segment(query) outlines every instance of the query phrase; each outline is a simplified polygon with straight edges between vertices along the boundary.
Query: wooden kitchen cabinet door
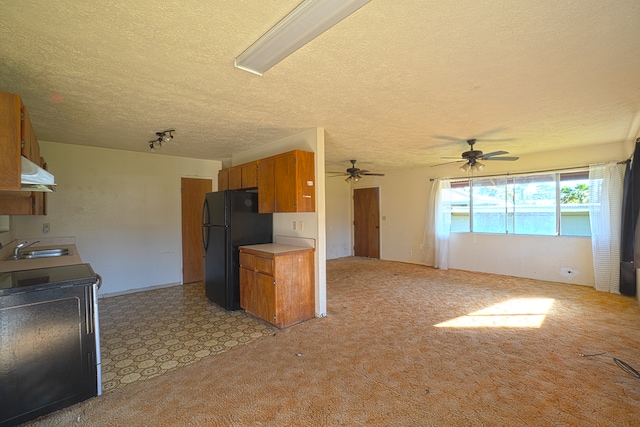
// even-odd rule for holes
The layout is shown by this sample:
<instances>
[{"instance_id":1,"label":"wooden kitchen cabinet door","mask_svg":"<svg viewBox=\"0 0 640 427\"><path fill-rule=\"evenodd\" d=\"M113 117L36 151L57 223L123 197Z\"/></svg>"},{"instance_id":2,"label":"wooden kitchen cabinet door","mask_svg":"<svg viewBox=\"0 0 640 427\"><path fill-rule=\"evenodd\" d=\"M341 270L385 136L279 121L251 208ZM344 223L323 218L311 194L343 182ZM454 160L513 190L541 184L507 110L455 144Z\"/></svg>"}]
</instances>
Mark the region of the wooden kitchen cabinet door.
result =
<instances>
[{"instance_id":1,"label":"wooden kitchen cabinet door","mask_svg":"<svg viewBox=\"0 0 640 427\"><path fill-rule=\"evenodd\" d=\"M240 165L241 173L241 183L243 189L250 188L256 188L258 184L257 167L257 162L252 162Z\"/></svg>"},{"instance_id":2,"label":"wooden kitchen cabinet door","mask_svg":"<svg viewBox=\"0 0 640 427\"><path fill-rule=\"evenodd\" d=\"M255 284L255 273L254 269L255 265L255 255L239 252L239 259L240 271L239 278L240 306L248 312L253 313L255 312L256 291Z\"/></svg>"},{"instance_id":3,"label":"wooden kitchen cabinet door","mask_svg":"<svg viewBox=\"0 0 640 427\"><path fill-rule=\"evenodd\" d=\"M240 166L235 166L228 169L229 173L229 184L228 189L233 190L237 190L242 188L242 174Z\"/></svg>"},{"instance_id":4,"label":"wooden kitchen cabinet door","mask_svg":"<svg viewBox=\"0 0 640 427\"><path fill-rule=\"evenodd\" d=\"M0 189L7 190L19 190L21 187L20 179L21 165L20 154L21 156L21 101L19 96L17 95L4 92L0 92Z\"/></svg>"},{"instance_id":5,"label":"wooden kitchen cabinet door","mask_svg":"<svg viewBox=\"0 0 640 427\"><path fill-rule=\"evenodd\" d=\"M315 176L314 153L297 150L275 157L275 212L315 212L315 185L314 187Z\"/></svg>"},{"instance_id":6,"label":"wooden kitchen cabinet door","mask_svg":"<svg viewBox=\"0 0 640 427\"><path fill-rule=\"evenodd\" d=\"M257 296L255 280L255 273L252 269L240 268L240 273L239 277L240 285L240 307L251 313L255 313L256 309L255 303L257 299Z\"/></svg>"},{"instance_id":7,"label":"wooden kitchen cabinet door","mask_svg":"<svg viewBox=\"0 0 640 427\"><path fill-rule=\"evenodd\" d=\"M259 317L275 324L276 322L276 288L274 278L273 276L257 272L255 274L255 310L254 314Z\"/></svg>"},{"instance_id":8,"label":"wooden kitchen cabinet door","mask_svg":"<svg viewBox=\"0 0 640 427\"><path fill-rule=\"evenodd\" d=\"M40 165L41 161L38 141L28 113L25 107L21 106L21 112L23 119L21 122L21 133L24 144L22 148L22 155L34 163Z\"/></svg>"},{"instance_id":9,"label":"wooden kitchen cabinet door","mask_svg":"<svg viewBox=\"0 0 640 427\"><path fill-rule=\"evenodd\" d=\"M221 169L218 173L218 191L221 191L229 189L229 170L227 169Z\"/></svg>"},{"instance_id":10,"label":"wooden kitchen cabinet door","mask_svg":"<svg viewBox=\"0 0 640 427\"><path fill-rule=\"evenodd\" d=\"M259 213L271 213L275 212L275 158L260 159L257 163L258 169L257 171L258 175L258 209Z\"/></svg>"}]
</instances>

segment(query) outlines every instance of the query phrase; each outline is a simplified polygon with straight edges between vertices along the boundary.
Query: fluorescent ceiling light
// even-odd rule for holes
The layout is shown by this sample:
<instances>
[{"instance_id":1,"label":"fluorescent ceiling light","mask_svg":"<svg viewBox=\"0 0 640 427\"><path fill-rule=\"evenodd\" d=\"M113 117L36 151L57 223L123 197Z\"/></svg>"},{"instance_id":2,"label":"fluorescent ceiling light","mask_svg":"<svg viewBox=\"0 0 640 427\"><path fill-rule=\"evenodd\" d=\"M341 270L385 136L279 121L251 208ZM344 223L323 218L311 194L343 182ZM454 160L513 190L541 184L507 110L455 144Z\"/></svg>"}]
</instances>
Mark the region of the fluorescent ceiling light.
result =
<instances>
[{"instance_id":1,"label":"fluorescent ceiling light","mask_svg":"<svg viewBox=\"0 0 640 427\"><path fill-rule=\"evenodd\" d=\"M285 58L369 2L371 0L305 0L234 60L236 67L249 72L261 75Z\"/></svg>"}]
</instances>

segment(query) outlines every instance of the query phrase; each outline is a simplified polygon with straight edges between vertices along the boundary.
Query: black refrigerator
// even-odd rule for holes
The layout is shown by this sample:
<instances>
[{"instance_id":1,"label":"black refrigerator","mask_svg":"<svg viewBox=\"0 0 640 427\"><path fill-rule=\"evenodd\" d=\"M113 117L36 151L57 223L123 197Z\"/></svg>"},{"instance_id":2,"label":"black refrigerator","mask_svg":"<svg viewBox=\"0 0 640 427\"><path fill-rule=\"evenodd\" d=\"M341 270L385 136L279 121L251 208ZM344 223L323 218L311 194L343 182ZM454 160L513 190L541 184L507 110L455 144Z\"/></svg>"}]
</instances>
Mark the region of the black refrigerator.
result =
<instances>
[{"instance_id":1,"label":"black refrigerator","mask_svg":"<svg viewBox=\"0 0 640 427\"><path fill-rule=\"evenodd\" d=\"M239 282L239 253L238 246L272 242L273 219L271 214L258 214L258 200L256 192L237 190L226 190L206 194L202 214L202 240L205 254L204 267L204 278L207 297L213 302L230 311L240 309Z\"/></svg>"}]
</instances>

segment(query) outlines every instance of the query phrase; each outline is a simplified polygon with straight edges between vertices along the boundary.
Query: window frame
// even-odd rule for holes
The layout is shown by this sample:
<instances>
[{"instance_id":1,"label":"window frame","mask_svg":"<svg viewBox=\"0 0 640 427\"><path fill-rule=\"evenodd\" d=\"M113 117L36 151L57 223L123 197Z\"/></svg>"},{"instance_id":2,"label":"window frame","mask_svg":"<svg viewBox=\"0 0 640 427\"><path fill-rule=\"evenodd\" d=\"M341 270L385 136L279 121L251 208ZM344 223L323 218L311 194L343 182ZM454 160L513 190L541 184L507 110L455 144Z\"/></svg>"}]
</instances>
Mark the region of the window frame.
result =
<instances>
[{"instance_id":1,"label":"window frame","mask_svg":"<svg viewBox=\"0 0 640 427\"><path fill-rule=\"evenodd\" d=\"M468 211L463 213L468 215L468 228L465 230L450 230L455 233L499 234L514 235L547 236L576 237L590 238L591 234L562 234L563 222L562 214L568 212L563 209L561 188L562 189L562 181L589 180L589 173L588 169L575 169L571 170L549 171L530 173L484 176L453 179L450 181L452 190L458 188L460 189L467 188L469 198L467 203ZM554 179L555 193L555 233L551 234L542 234L518 233L515 226L513 232L509 232L509 228L508 223L510 214L514 217L514 224L515 222L516 207L514 199L511 213L509 210L509 186L515 186L517 177L537 176L535 175L553 175ZM473 200L474 188L473 190L474 181L484 179L504 179L505 204L504 207L504 232L493 231L489 232L478 231L474 231L474 205ZM452 209L451 216L460 215L460 212L456 212ZM587 218L589 213L587 208ZM452 217L452 226L454 222Z\"/></svg>"}]
</instances>

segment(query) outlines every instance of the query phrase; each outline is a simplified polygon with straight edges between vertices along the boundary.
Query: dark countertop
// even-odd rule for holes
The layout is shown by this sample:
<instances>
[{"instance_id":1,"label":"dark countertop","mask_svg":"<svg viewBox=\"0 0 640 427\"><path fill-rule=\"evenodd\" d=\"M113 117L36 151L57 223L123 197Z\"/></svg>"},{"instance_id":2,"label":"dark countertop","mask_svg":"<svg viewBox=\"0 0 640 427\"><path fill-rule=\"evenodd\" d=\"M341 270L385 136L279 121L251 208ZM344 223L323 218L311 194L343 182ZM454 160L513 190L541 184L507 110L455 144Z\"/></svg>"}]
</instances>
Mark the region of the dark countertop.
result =
<instances>
[{"instance_id":1,"label":"dark countertop","mask_svg":"<svg viewBox=\"0 0 640 427\"><path fill-rule=\"evenodd\" d=\"M99 275L95 273L89 264L75 264L73 265L52 267L36 269L0 273L0 296L50 289L58 287L65 287L92 284L100 281Z\"/></svg>"}]
</instances>

